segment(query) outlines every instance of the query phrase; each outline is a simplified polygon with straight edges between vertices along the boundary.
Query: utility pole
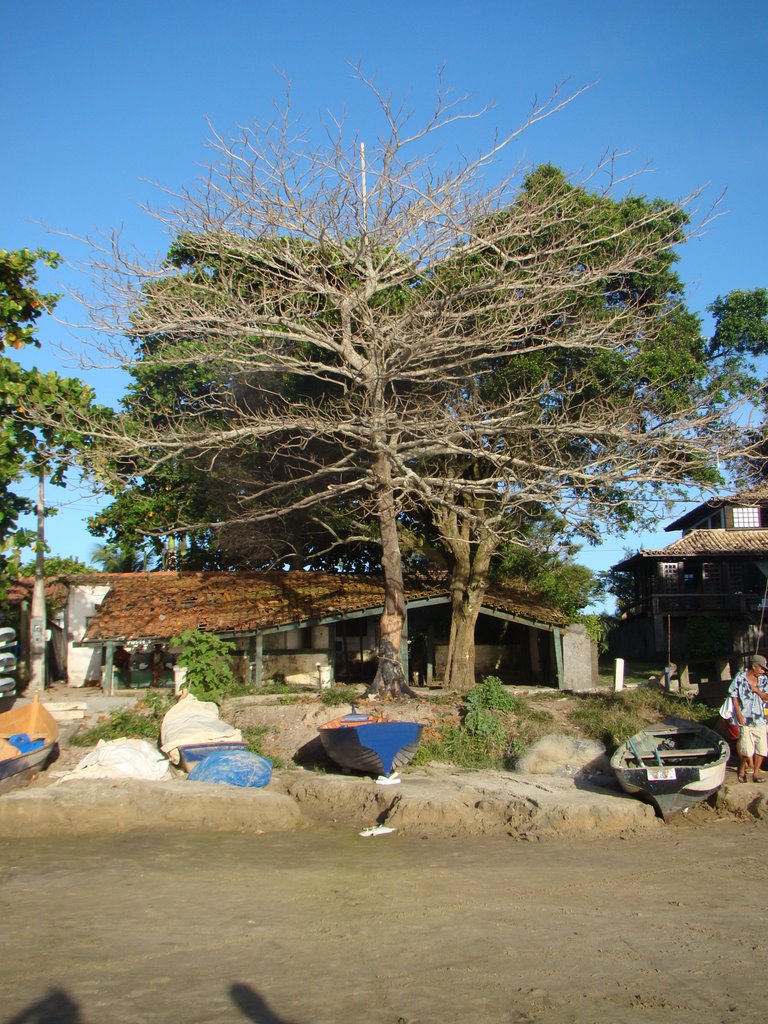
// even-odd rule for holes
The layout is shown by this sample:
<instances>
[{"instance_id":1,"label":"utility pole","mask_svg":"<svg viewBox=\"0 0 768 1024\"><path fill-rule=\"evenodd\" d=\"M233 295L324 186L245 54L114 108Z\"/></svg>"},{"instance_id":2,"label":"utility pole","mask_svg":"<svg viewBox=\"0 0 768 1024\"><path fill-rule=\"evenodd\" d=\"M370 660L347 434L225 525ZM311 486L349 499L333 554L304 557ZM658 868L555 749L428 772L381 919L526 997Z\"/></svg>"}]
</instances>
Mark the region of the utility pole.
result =
<instances>
[{"instance_id":1,"label":"utility pole","mask_svg":"<svg viewBox=\"0 0 768 1024\"><path fill-rule=\"evenodd\" d=\"M46 689L46 618L44 562L44 499L45 463L41 461L38 478L36 561L33 593L31 607L29 644L30 664L29 693Z\"/></svg>"}]
</instances>

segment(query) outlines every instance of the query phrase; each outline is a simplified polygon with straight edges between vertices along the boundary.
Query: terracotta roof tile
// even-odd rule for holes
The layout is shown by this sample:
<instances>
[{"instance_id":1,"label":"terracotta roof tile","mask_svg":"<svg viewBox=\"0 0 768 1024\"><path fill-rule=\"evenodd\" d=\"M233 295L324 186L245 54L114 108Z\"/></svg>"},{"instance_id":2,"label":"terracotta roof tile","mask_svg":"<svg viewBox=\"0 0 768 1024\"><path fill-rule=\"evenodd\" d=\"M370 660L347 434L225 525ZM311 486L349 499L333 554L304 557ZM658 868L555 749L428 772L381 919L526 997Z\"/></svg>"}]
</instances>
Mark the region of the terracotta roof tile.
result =
<instances>
[{"instance_id":1,"label":"terracotta roof tile","mask_svg":"<svg viewBox=\"0 0 768 1024\"><path fill-rule=\"evenodd\" d=\"M45 591L46 603L49 608L59 608L65 605L67 600L68 588L67 579L60 577L50 577L45 579ZM24 601L31 601L34 587L34 576L25 576L10 580L7 599L10 604L19 604Z\"/></svg>"},{"instance_id":2,"label":"terracotta roof tile","mask_svg":"<svg viewBox=\"0 0 768 1024\"><path fill-rule=\"evenodd\" d=\"M188 628L230 634L244 633L379 608L383 601L383 583L380 577L297 571L227 572L111 574L100 577L110 581L112 587L89 624L86 640L169 638ZM562 615L531 595L522 584L518 587L508 586L490 590L486 602L507 613L552 625L564 625L566 621ZM407 581L407 599L411 601L447 596L448 588L445 576Z\"/></svg>"}]
</instances>

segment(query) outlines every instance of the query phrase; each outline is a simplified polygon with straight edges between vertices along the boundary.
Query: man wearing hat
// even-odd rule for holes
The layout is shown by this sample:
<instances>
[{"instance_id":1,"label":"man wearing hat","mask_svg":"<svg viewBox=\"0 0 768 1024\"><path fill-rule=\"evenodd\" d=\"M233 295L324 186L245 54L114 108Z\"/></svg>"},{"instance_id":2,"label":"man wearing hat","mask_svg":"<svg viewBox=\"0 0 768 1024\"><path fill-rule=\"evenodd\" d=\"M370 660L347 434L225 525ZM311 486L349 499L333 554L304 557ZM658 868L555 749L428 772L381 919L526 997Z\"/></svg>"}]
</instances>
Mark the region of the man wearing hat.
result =
<instances>
[{"instance_id":1,"label":"man wearing hat","mask_svg":"<svg viewBox=\"0 0 768 1024\"><path fill-rule=\"evenodd\" d=\"M737 745L739 763L738 782L747 782L747 772L750 772L752 782L762 783L764 778L760 771L764 758L768 753L768 735L766 727L765 704L768 700L768 663L762 655L754 654L750 660L750 667L737 673L732 682L729 691L733 705L734 716L739 728L739 737Z\"/></svg>"}]
</instances>

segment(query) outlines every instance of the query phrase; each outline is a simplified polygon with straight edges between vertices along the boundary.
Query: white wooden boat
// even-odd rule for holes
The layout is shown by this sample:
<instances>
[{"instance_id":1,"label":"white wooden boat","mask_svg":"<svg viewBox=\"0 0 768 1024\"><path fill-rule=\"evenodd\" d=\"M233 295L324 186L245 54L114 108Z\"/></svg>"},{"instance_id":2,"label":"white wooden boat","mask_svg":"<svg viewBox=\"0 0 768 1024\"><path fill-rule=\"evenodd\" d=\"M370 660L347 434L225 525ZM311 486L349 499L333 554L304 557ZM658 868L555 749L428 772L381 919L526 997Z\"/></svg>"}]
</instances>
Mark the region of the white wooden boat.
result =
<instances>
[{"instance_id":1,"label":"white wooden boat","mask_svg":"<svg viewBox=\"0 0 768 1024\"><path fill-rule=\"evenodd\" d=\"M725 740L712 730L696 722L675 719L666 721L641 731L621 744L611 758L611 765L622 789L651 803L666 822L674 814L706 799L717 791L724 781L729 750Z\"/></svg>"}]
</instances>

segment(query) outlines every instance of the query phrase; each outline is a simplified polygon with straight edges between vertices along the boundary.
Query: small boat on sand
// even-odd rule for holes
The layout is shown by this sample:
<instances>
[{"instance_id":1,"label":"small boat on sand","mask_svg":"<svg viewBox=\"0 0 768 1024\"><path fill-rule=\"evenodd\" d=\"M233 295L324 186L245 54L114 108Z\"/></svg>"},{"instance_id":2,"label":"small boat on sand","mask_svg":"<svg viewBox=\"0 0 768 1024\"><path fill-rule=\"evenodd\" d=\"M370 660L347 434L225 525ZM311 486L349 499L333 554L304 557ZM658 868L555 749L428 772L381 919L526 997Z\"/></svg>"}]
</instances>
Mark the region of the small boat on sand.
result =
<instances>
[{"instance_id":1,"label":"small boat on sand","mask_svg":"<svg viewBox=\"0 0 768 1024\"><path fill-rule=\"evenodd\" d=\"M352 713L335 719L319 727L320 739L327 754L341 767L379 776L382 781L395 779L396 769L406 764L413 758L419 743L423 725L416 722L387 720L380 716Z\"/></svg>"},{"instance_id":2,"label":"small boat on sand","mask_svg":"<svg viewBox=\"0 0 768 1024\"><path fill-rule=\"evenodd\" d=\"M619 746L611 758L611 765L622 789L653 804L659 815L666 821L674 814L708 798L723 784L730 749L724 739L711 729L692 721L671 719L637 733Z\"/></svg>"},{"instance_id":3,"label":"small boat on sand","mask_svg":"<svg viewBox=\"0 0 768 1024\"><path fill-rule=\"evenodd\" d=\"M50 713L36 696L33 701L0 714L0 794L29 782L42 771L54 753L59 735L58 725Z\"/></svg>"}]
</instances>

